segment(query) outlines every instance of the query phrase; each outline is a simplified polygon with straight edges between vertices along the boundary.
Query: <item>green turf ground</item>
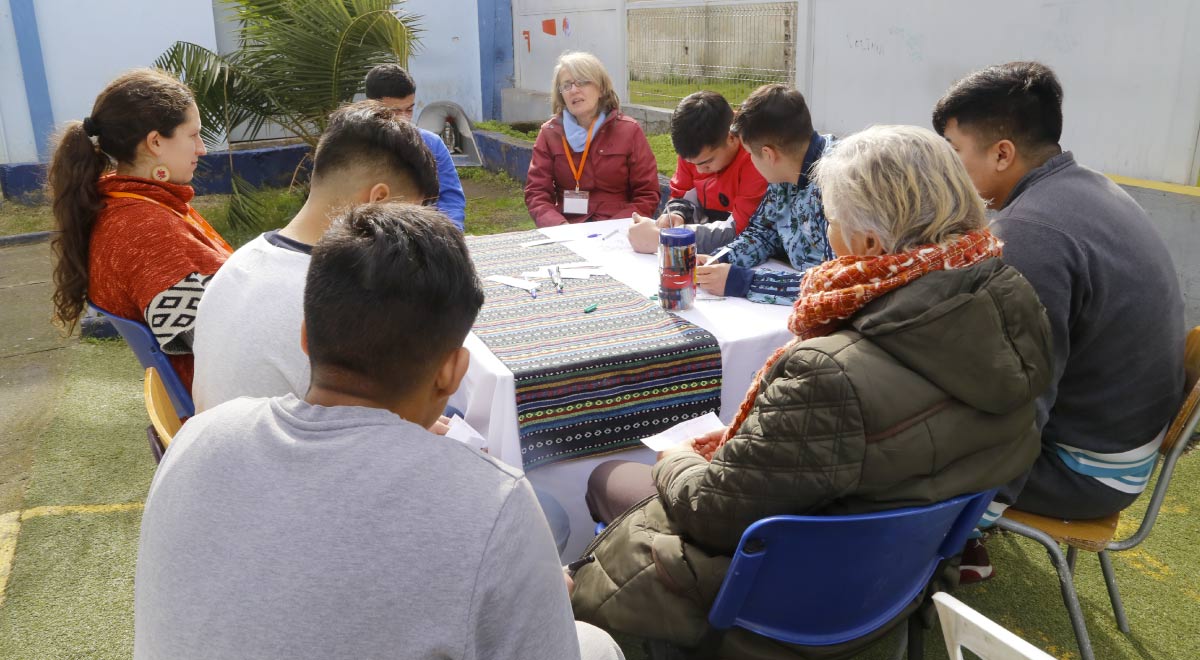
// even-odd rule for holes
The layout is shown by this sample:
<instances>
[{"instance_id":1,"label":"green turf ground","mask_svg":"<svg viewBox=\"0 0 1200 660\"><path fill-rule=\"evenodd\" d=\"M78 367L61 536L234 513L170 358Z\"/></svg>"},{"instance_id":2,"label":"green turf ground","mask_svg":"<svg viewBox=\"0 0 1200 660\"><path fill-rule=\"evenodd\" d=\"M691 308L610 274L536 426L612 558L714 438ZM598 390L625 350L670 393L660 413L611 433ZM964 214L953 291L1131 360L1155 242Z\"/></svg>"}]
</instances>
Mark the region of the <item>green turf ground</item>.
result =
<instances>
[{"instance_id":1,"label":"green turf ground","mask_svg":"<svg viewBox=\"0 0 1200 660\"><path fill-rule=\"evenodd\" d=\"M132 584L140 510L44 514L22 522L6 600L0 608L0 658L128 658L132 641ZM45 403L53 408L49 425L37 434L22 510L36 512L49 505L107 505L142 502L154 467L144 436L146 420L141 401L140 369L123 342L83 342L70 347L61 397ZM1181 460L1173 488L1155 532L1143 547L1115 556L1115 566L1133 628L1130 638L1119 634L1112 619L1100 571L1093 555L1081 555L1077 582L1099 659L1200 658L1200 591L1196 578L1200 563L1192 540L1200 537L1200 462L1194 453ZM988 541L999 574L990 582L958 590L957 596L1057 657L1078 658L1053 572L1040 547L1015 537L1003 536ZM927 640L930 658L945 658L938 633ZM636 641L624 639L630 658L643 657ZM881 650L867 657L885 657Z\"/></svg>"},{"instance_id":2,"label":"green turf ground","mask_svg":"<svg viewBox=\"0 0 1200 660\"><path fill-rule=\"evenodd\" d=\"M142 403L141 368L121 341L70 342L65 348L0 360L0 402L11 401L15 360L54 362L53 386L39 392L35 420L0 431L0 583L8 568L6 541L16 541L6 587L0 590L0 659L128 659L132 643L132 593L140 510L154 467L145 437L146 416ZM1134 633L1127 637L1116 631L1096 557L1084 553L1080 558L1077 582L1098 659L1200 659L1200 556L1194 543L1200 534L1200 460L1194 452L1181 460L1160 521L1149 541L1133 551L1115 555L1114 564ZM999 536L988 541L998 576L990 582L958 590L956 596L1059 658L1079 658L1051 565L1039 545L1011 536ZM504 178L474 172L463 178L468 191L468 225L476 234L532 227L521 201L519 184ZM946 658L939 633L927 635L927 658ZM620 638L630 660L644 657L637 639ZM888 657L881 647L863 655L869 658ZM1139 513L1144 500L1134 507L1127 519ZM865 554L846 561L870 561Z\"/></svg>"},{"instance_id":3,"label":"green turf ground","mask_svg":"<svg viewBox=\"0 0 1200 660\"><path fill-rule=\"evenodd\" d=\"M686 96L700 90L714 91L720 94L733 106L739 106L750 93L768 81L763 80L690 81L683 79L655 81L629 80L630 103L673 109Z\"/></svg>"}]
</instances>

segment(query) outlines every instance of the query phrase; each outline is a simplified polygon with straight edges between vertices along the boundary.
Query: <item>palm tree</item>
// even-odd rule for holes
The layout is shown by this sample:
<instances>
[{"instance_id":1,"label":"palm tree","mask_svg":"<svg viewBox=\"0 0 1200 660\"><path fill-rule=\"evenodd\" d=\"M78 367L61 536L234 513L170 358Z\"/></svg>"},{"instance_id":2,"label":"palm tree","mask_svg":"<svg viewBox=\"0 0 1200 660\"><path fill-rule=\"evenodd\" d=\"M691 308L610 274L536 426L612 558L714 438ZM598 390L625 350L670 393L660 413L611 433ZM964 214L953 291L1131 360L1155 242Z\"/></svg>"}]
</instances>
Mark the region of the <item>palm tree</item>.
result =
<instances>
[{"instance_id":1,"label":"palm tree","mask_svg":"<svg viewBox=\"0 0 1200 660\"><path fill-rule=\"evenodd\" d=\"M203 123L203 137L210 145L218 144L239 127L253 140L271 123L282 127L314 148L331 112L361 91L366 73L376 64L394 62L406 66L409 57L419 45L420 17L394 9L395 0L221 0L232 8L238 24L239 50L224 56L190 42L176 42L156 60L155 65L176 75L193 90ZM247 182L234 175L230 222L239 226L254 227L257 208Z\"/></svg>"}]
</instances>

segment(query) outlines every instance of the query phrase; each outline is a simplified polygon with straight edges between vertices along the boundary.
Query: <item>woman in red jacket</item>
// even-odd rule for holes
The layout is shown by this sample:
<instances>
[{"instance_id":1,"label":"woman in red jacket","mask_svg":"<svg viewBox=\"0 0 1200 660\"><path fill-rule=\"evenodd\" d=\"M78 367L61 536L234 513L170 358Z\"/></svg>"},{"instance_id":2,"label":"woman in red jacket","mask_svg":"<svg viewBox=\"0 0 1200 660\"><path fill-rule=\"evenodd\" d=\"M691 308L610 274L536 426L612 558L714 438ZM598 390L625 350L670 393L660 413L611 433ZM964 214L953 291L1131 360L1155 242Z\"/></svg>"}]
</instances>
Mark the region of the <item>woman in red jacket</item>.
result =
<instances>
[{"instance_id":1,"label":"woman in red jacket","mask_svg":"<svg viewBox=\"0 0 1200 660\"><path fill-rule=\"evenodd\" d=\"M659 203L660 191L656 161L641 127L636 121L622 114L610 77L598 59L590 53L574 52L561 55L554 70L553 118L542 125L534 147L525 188L525 200L531 216L539 227L595 220L631 217L634 212L652 216Z\"/></svg>"},{"instance_id":2,"label":"woman in red jacket","mask_svg":"<svg viewBox=\"0 0 1200 660\"><path fill-rule=\"evenodd\" d=\"M54 301L56 322L72 329L88 300L119 317L140 321L148 325L185 385L190 389L192 377L191 344L197 306L206 284L231 253L230 247L189 204L194 194L189 184L205 147L200 137L201 119L191 92L183 83L158 70L140 69L126 73L109 84L96 99L89 118L68 123L62 130L50 164L48 177L58 233L52 245L56 256Z\"/></svg>"}]
</instances>

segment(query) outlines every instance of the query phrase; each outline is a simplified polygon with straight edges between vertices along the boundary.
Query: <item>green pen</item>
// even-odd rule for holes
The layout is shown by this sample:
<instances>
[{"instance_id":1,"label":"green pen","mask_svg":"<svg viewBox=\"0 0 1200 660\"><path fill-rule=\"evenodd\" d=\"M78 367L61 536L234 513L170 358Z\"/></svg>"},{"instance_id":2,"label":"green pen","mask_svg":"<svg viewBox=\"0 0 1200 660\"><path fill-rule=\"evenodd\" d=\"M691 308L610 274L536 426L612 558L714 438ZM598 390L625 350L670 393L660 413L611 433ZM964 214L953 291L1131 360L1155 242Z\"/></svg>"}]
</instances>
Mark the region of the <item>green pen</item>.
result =
<instances>
[{"instance_id":1,"label":"green pen","mask_svg":"<svg viewBox=\"0 0 1200 660\"><path fill-rule=\"evenodd\" d=\"M584 309L584 313L589 313L593 312L598 308L598 304L594 303L588 306Z\"/></svg>"}]
</instances>

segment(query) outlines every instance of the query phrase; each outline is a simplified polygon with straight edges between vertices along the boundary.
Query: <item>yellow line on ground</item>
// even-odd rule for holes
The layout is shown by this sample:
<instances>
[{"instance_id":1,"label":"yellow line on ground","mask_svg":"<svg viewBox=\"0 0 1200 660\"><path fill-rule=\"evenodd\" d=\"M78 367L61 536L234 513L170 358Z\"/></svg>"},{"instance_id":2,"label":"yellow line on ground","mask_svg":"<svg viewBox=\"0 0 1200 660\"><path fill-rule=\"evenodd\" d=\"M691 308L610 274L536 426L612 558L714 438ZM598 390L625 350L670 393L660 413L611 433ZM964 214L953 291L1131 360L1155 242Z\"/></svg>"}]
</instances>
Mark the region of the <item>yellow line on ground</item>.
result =
<instances>
[{"instance_id":1,"label":"yellow line on ground","mask_svg":"<svg viewBox=\"0 0 1200 660\"><path fill-rule=\"evenodd\" d=\"M56 505L36 507L29 509L0 514L0 608L4 604L7 584L12 568L21 522L36 517L76 514L82 513L87 514L140 510L144 508L144 503L138 502L89 505Z\"/></svg>"},{"instance_id":2,"label":"yellow line on ground","mask_svg":"<svg viewBox=\"0 0 1200 660\"><path fill-rule=\"evenodd\" d=\"M1155 190L1196 197L1200 197L1200 186L1192 186L1126 177L1121 175L1107 174L1109 178L1118 184Z\"/></svg>"},{"instance_id":3,"label":"yellow line on ground","mask_svg":"<svg viewBox=\"0 0 1200 660\"><path fill-rule=\"evenodd\" d=\"M15 511L10 513L0 514L0 607L4 602L7 582L11 569L16 547L16 543L20 525L20 512Z\"/></svg>"},{"instance_id":4,"label":"yellow line on ground","mask_svg":"<svg viewBox=\"0 0 1200 660\"><path fill-rule=\"evenodd\" d=\"M20 511L20 520L23 521L37 517L57 515L66 515L80 513L104 513L135 510L140 510L144 508L144 503L138 502L128 503L88 505L56 505L37 507Z\"/></svg>"}]
</instances>

